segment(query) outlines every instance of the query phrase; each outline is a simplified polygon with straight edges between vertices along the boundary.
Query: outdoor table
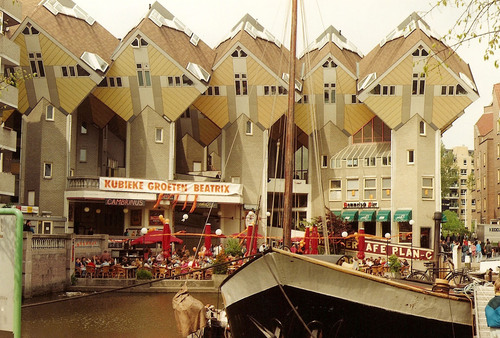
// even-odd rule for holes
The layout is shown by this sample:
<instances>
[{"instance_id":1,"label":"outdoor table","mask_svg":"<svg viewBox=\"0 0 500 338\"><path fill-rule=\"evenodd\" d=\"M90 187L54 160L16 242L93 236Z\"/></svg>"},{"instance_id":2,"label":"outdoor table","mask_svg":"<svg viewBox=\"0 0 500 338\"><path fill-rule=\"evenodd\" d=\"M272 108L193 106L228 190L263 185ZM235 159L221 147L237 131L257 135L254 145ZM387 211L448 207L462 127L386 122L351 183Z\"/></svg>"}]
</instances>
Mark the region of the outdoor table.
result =
<instances>
[{"instance_id":1,"label":"outdoor table","mask_svg":"<svg viewBox=\"0 0 500 338\"><path fill-rule=\"evenodd\" d=\"M131 266L126 266L122 267L126 270L126 278L134 278L135 276L135 271L139 267L130 265Z\"/></svg>"}]
</instances>

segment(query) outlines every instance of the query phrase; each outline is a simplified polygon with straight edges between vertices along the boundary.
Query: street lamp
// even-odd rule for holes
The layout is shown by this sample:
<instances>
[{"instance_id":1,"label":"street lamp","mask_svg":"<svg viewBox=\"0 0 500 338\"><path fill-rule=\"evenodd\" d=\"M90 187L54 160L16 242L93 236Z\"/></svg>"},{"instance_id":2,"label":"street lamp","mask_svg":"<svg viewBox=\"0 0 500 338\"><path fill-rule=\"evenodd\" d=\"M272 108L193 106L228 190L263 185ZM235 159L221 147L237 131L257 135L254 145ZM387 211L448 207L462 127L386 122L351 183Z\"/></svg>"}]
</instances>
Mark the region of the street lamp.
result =
<instances>
[{"instance_id":1,"label":"street lamp","mask_svg":"<svg viewBox=\"0 0 500 338\"><path fill-rule=\"evenodd\" d=\"M415 223L416 222L412 219L408 221L411 227L411 267L410 271L413 272L413 226Z\"/></svg>"},{"instance_id":2,"label":"street lamp","mask_svg":"<svg viewBox=\"0 0 500 338\"><path fill-rule=\"evenodd\" d=\"M389 244L389 240L391 236L391 235L388 231L385 235L386 241L386 258L387 256L386 261L388 265L388 258Z\"/></svg>"},{"instance_id":3,"label":"street lamp","mask_svg":"<svg viewBox=\"0 0 500 338\"><path fill-rule=\"evenodd\" d=\"M345 231L343 231L341 235L343 237L344 245L344 255L346 252L346 238L348 235L349 234Z\"/></svg>"}]
</instances>

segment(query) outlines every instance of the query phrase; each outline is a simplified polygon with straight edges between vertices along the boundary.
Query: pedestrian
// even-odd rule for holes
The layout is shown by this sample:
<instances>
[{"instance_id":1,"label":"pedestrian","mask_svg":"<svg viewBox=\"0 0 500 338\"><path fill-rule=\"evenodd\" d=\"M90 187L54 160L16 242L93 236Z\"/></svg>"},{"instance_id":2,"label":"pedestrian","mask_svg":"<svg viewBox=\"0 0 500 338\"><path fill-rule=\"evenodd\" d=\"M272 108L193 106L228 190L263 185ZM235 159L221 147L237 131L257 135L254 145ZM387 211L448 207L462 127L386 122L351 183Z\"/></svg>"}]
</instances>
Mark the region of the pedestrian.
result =
<instances>
[{"instance_id":1,"label":"pedestrian","mask_svg":"<svg viewBox=\"0 0 500 338\"><path fill-rule=\"evenodd\" d=\"M489 239L487 239L485 248L486 256L487 258L491 258L492 256L492 247L491 243Z\"/></svg>"},{"instance_id":2,"label":"pedestrian","mask_svg":"<svg viewBox=\"0 0 500 338\"><path fill-rule=\"evenodd\" d=\"M500 338L500 277L495 282L494 286L495 296L490 300L485 308L485 311L487 322L488 327L490 327L490 337L495 338Z\"/></svg>"}]
</instances>

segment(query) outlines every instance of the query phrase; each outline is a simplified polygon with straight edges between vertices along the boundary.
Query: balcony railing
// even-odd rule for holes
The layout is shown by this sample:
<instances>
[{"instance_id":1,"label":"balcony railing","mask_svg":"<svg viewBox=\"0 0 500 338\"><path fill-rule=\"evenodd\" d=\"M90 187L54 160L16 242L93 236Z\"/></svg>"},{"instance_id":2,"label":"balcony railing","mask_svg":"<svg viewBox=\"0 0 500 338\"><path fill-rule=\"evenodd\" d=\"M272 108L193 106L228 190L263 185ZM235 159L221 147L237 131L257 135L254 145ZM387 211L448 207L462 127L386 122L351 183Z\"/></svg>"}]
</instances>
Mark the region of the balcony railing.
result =
<instances>
[{"instance_id":1,"label":"balcony railing","mask_svg":"<svg viewBox=\"0 0 500 338\"><path fill-rule=\"evenodd\" d=\"M0 127L0 148L10 151L15 152L16 150L16 146L17 132L9 128L5 127ZM0 99L1 101L1 97L0 95Z\"/></svg>"},{"instance_id":2,"label":"balcony railing","mask_svg":"<svg viewBox=\"0 0 500 338\"><path fill-rule=\"evenodd\" d=\"M15 196L15 176L10 173L0 172L0 194L11 196Z\"/></svg>"},{"instance_id":3,"label":"balcony railing","mask_svg":"<svg viewBox=\"0 0 500 338\"><path fill-rule=\"evenodd\" d=\"M20 49L18 45L3 35L0 35L0 56L2 59L2 66L8 65L11 66L19 66L20 62Z\"/></svg>"},{"instance_id":4,"label":"balcony railing","mask_svg":"<svg viewBox=\"0 0 500 338\"><path fill-rule=\"evenodd\" d=\"M97 177L68 177L67 184L67 189L70 190L99 190L99 178Z\"/></svg>"},{"instance_id":5,"label":"balcony railing","mask_svg":"<svg viewBox=\"0 0 500 338\"><path fill-rule=\"evenodd\" d=\"M4 26L10 26L18 24L22 21L22 7L20 1L6 0L0 0L0 9L4 14Z\"/></svg>"},{"instance_id":6,"label":"balcony railing","mask_svg":"<svg viewBox=\"0 0 500 338\"><path fill-rule=\"evenodd\" d=\"M9 109L17 109L18 105L18 88L15 87L11 85L9 85L5 83L0 83L0 110Z\"/></svg>"}]
</instances>

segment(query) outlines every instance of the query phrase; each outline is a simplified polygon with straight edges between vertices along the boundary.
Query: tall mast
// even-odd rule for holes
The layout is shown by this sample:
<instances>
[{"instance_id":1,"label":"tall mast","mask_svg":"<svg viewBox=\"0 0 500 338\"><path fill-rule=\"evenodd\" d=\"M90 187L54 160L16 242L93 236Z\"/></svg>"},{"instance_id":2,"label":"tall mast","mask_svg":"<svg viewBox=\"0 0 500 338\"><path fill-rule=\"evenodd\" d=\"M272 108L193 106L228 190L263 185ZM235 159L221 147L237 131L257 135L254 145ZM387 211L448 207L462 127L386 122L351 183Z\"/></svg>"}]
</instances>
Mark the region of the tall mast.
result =
<instances>
[{"instance_id":1,"label":"tall mast","mask_svg":"<svg viewBox=\"0 0 500 338\"><path fill-rule=\"evenodd\" d=\"M284 163L285 171L284 202L283 236L283 244L290 248L291 246L291 229L292 219L293 185L294 159L294 133L295 129L294 118L295 90L295 75L296 53L297 25L297 0L292 0L291 34L290 45L290 61L288 95L288 108L286 116L285 141L285 154Z\"/></svg>"}]
</instances>

